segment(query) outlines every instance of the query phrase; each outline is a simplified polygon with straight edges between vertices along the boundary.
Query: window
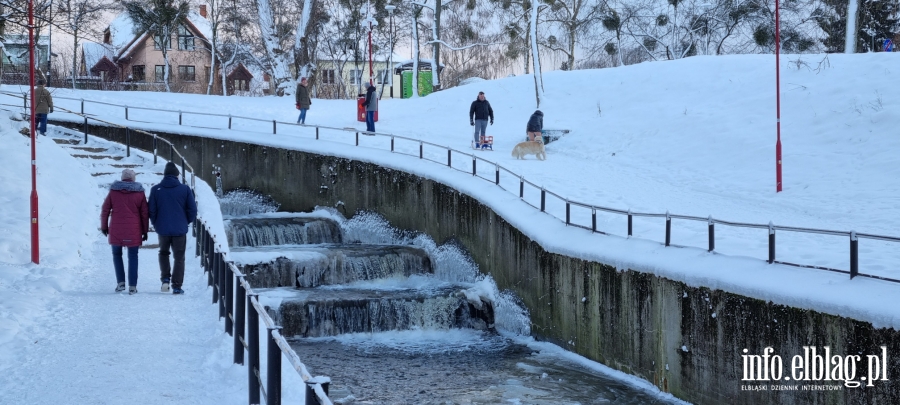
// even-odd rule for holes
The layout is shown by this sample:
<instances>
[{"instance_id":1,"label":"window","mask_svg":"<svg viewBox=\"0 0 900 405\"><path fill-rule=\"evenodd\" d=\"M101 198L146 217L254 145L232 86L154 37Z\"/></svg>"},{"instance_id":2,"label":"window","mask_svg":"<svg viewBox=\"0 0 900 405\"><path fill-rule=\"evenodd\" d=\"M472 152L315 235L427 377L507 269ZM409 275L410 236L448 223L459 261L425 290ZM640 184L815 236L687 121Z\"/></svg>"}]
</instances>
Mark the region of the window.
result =
<instances>
[{"instance_id":1,"label":"window","mask_svg":"<svg viewBox=\"0 0 900 405\"><path fill-rule=\"evenodd\" d=\"M155 82L164 82L165 78L165 65L155 65Z\"/></svg>"},{"instance_id":2,"label":"window","mask_svg":"<svg viewBox=\"0 0 900 405\"><path fill-rule=\"evenodd\" d=\"M167 39L165 37L158 35L154 37L154 49L158 50L162 50L162 45L161 45L164 39ZM166 41L166 49L168 50L172 49L171 44L171 38L170 38Z\"/></svg>"},{"instance_id":3,"label":"window","mask_svg":"<svg viewBox=\"0 0 900 405\"><path fill-rule=\"evenodd\" d=\"M321 77L321 83L326 84L335 84L335 70L331 69L326 69L328 70L322 70L320 71Z\"/></svg>"},{"instance_id":4,"label":"window","mask_svg":"<svg viewBox=\"0 0 900 405\"><path fill-rule=\"evenodd\" d=\"M387 70L385 69L377 69L376 83L381 84L386 83L387 81Z\"/></svg>"},{"instance_id":5,"label":"window","mask_svg":"<svg viewBox=\"0 0 900 405\"><path fill-rule=\"evenodd\" d=\"M179 81L192 82L196 80L195 70L195 66L178 66L178 77Z\"/></svg>"},{"instance_id":6,"label":"window","mask_svg":"<svg viewBox=\"0 0 900 405\"><path fill-rule=\"evenodd\" d=\"M235 78L233 87L235 91L249 91L249 82L246 80L236 79Z\"/></svg>"},{"instance_id":7,"label":"window","mask_svg":"<svg viewBox=\"0 0 900 405\"><path fill-rule=\"evenodd\" d=\"M143 65L136 65L132 66L132 80L137 82L141 82L145 81L145 66Z\"/></svg>"},{"instance_id":8,"label":"window","mask_svg":"<svg viewBox=\"0 0 900 405\"><path fill-rule=\"evenodd\" d=\"M183 25L178 28L178 49L183 50L195 50L194 35Z\"/></svg>"},{"instance_id":9,"label":"window","mask_svg":"<svg viewBox=\"0 0 900 405\"><path fill-rule=\"evenodd\" d=\"M350 79L351 85L357 85L361 84L362 77L363 71L359 69L351 69L350 72Z\"/></svg>"}]
</instances>

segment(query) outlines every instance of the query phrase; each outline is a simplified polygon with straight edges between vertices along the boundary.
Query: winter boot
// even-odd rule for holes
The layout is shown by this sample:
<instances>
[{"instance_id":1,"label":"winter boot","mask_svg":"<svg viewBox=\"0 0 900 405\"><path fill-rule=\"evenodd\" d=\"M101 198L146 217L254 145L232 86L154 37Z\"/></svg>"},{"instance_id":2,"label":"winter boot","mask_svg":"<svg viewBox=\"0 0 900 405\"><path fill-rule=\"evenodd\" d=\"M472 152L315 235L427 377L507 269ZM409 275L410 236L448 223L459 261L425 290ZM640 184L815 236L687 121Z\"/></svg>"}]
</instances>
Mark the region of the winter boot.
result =
<instances>
[{"instance_id":1,"label":"winter boot","mask_svg":"<svg viewBox=\"0 0 900 405\"><path fill-rule=\"evenodd\" d=\"M136 286L129 286L129 295L133 295L137 293L138 292Z\"/></svg>"},{"instance_id":2,"label":"winter boot","mask_svg":"<svg viewBox=\"0 0 900 405\"><path fill-rule=\"evenodd\" d=\"M162 281L161 292L166 293L170 292L170 279L168 278L164 278L160 280Z\"/></svg>"},{"instance_id":3,"label":"winter boot","mask_svg":"<svg viewBox=\"0 0 900 405\"><path fill-rule=\"evenodd\" d=\"M173 294L176 295L180 295L184 294L184 290L180 288L174 288L173 290Z\"/></svg>"},{"instance_id":4,"label":"winter boot","mask_svg":"<svg viewBox=\"0 0 900 405\"><path fill-rule=\"evenodd\" d=\"M115 292L121 292L125 290L126 288L126 283L124 282L119 282L115 290Z\"/></svg>"}]
</instances>

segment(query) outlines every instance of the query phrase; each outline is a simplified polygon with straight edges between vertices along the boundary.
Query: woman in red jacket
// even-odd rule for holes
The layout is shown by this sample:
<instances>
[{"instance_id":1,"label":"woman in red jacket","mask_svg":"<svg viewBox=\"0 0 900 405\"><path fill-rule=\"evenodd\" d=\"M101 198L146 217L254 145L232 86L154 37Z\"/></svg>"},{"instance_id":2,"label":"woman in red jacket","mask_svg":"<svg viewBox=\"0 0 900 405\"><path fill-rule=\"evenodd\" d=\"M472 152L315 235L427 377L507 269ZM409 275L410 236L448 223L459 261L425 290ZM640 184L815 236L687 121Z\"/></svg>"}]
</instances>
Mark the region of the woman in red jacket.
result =
<instances>
[{"instance_id":1,"label":"woman in red jacket","mask_svg":"<svg viewBox=\"0 0 900 405\"><path fill-rule=\"evenodd\" d=\"M123 257L123 247L128 247L128 268L129 294L137 293L136 287L138 275L138 251L142 241L146 241L149 228L149 213L147 200L142 185L135 182L136 173L131 169L126 169L122 171L121 181L116 181L111 185L110 190L102 206L101 219L101 231L107 236L113 252L113 259L117 281L116 292L125 291L125 279Z\"/></svg>"}]
</instances>

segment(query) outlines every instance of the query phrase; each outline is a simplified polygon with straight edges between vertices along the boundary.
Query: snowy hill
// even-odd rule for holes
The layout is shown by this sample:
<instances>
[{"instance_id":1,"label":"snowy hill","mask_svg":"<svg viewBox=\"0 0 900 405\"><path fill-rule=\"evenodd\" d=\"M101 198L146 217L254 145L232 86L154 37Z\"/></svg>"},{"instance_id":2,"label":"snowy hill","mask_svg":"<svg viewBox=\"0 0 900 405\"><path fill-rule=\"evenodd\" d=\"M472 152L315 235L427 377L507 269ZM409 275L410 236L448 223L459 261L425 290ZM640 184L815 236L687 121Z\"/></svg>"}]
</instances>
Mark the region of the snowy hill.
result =
<instances>
[{"instance_id":1,"label":"snowy hill","mask_svg":"<svg viewBox=\"0 0 900 405\"><path fill-rule=\"evenodd\" d=\"M416 99L381 101L377 130L464 149L472 137L467 112L478 91L485 91L497 118L487 133L494 136L497 153L485 156L574 201L634 211L690 215L736 221L897 235L900 177L896 129L900 89L886 85L897 62L894 53L848 55L786 55L782 57L782 134L784 153L784 192L775 194L775 93L774 56L764 55L687 58L679 61L653 62L612 69L549 72L545 76L545 128L571 129L571 133L548 147L548 161L516 161L507 152L524 137L524 126L535 105L533 78L525 76L473 83ZM291 122L297 119L292 99L222 97L157 93L54 90L56 95L128 105L230 114ZM778 260L847 269L849 252L846 237L780 233ZM717 251L724 254L766 258L766 231L718 227ZM307 124L363 128L354 118L355 100L315 100L308 116ZM861 272L900 278L900 272L893 265L900 256L895 245L867 240L861 243ZM673 244L706 247L706 224L681 221L673 225ZM660 221L635 219L635 236L661 241ZM621 217L599 216L598 229L624 236ZM173 122L172 114L165 118L151 117L162 113L131 111L131 120ZM88 104L87 110L103 116L122 117L122 109ZM187 116L186 121L214 127L224 127L223 118ZM58 104L78 110L78 101L59 100Z\"/></svg>"}]
</instances>

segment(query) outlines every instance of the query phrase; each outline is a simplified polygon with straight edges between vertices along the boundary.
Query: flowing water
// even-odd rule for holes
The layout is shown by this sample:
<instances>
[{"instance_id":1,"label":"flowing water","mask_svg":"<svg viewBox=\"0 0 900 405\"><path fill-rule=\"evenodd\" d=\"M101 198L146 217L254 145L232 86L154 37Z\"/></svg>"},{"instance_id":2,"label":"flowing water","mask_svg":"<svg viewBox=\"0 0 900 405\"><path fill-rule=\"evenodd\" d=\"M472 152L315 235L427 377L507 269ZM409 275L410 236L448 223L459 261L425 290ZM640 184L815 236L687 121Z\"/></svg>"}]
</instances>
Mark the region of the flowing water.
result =
<instances>
[{"instance_id":1,"label":"flowing water","mask_svg":"<svg viewBox=\"0 0 900 405\"><path fill-rule=\"evenodd\" d=\"M332 209L320 209L310 214L263 213L272 210L249 208L230 202L229 211L250 214L226 219L232 258L236 261L304 363L316 374L331 377L330 397L335 404L661 404L673 401L670 396L636 388L633 376L618 380L601 371L603 367L550 344L532 341L528 315L512 293L499 291L491 278L481 275L463 248L452 241L439 246L422 234L397 231L377 215L361 213L348 220Z\"/></svg>"}]
</instances>

